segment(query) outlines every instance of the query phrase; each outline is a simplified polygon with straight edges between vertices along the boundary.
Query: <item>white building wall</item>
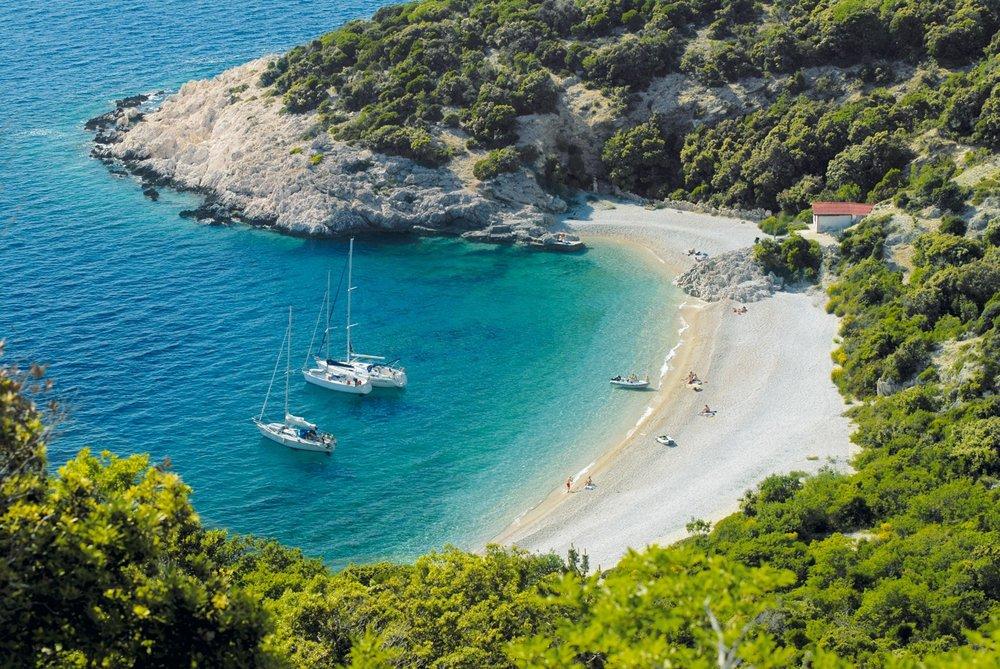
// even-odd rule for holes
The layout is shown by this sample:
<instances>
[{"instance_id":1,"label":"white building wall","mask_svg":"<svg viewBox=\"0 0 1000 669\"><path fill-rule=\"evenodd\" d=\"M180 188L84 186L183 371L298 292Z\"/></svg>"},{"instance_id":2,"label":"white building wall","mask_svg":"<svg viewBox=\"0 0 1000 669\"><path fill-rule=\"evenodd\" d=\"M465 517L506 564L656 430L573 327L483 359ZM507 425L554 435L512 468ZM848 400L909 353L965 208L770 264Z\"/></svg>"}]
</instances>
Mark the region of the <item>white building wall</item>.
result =
<instances>
[{"instance_id":1,"label":"white building wall","mask_svg":"<svg viewBox=\"0 0 1000 669\"><path fill-rule=\"evenodd\" d=\"M813 231L826 233L840 231L852 225L855 221L855 217L849 214L835 215L819 215L813 214Z\"/></svg>"}]
</instances>

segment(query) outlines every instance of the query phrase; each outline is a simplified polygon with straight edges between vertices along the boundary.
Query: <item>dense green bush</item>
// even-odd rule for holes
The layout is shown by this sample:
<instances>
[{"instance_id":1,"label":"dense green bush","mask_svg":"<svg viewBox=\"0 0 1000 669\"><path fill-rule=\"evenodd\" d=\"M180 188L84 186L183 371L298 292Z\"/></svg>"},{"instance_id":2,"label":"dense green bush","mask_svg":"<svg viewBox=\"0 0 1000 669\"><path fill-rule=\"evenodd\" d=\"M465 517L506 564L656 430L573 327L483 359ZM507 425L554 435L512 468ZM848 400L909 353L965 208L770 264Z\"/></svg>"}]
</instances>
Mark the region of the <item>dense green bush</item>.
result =
<instances>
[{"instance_id":1,"label":"dense green bush","mask_svg":"<svg viewBox=\"0 0 1000 669\"><path fill-rule=\"evenodd\" d=\"M473 107L466 128L470 134L487 145L499 145L513 143L516 139L516 123L517 113L514 107L508 104L501 104L490 102L477 102Z\"/></svg>"},{"instance_id":2,"label":"dense green bush","mask_svg":"<svg viewBox=\"0 0 1000 669\"><path fill-rule=\"evenodd\" d=\"M843 260L851 264L856 264L868 258L879 260L883 258L885 243L890 231L891 221L891 216L868 216L857 225L847 230L842 237L840 244L840 251Z\"/></svg>"},{"instance_id":3,"label":"dense green bush","mask_svg":"<svg viewBox=\"0 0 1000 669\"><path fill-rule=\"evenodd\" d=\"M898 200L910 208L919 208L931 206L944 210L959 211L963 209L968 193L966 189L958 185L952 178L956 170L954 163L949 160L932 163L928 163L911 170L908 189L904 194L906 199Z\"/></svg>"},{"instance_id":4,"label":"dense green bush","mask_svg":"<svg viewBox=\"0 0 1000 669\"><path fill-rule=\"evenodd\" d=\"M480 180L488 180L501 174L515 171L521 166L521 156L518 150L512 147L506 147L502 149L490 151L486 157L476 162L473 169L475 177Z\"/></svg>"},{"instance_id":5,"label":"dense green bush","mask_svg":"<svg viewBox=\"0 0 1000 669\"><path fill-rule=\"evenodd\" d=\"M362 143L373 150L407 157L425 165L432 166L441 165L450 159L451 154L449 149L430 135L427 131L417 128L408 128L389 125L380 127L362 137Z\"/></svg>"},{"instance_id":6,"label":"dense green bush","mask_svg":"<svg viewBox=\"0 0 1000 669\"><path fill-rule=\"evenodd\" d=\"M790 280L803 279L813 281L817 279L822 260L822 250L816 241L806 239L795 233L780 241L766 238L755 245L753 250L754 258L765 270Z\"/></svg>"},{"instance_id":7,"label":"dense green bush","mask_svg":"<svg viewBox=\"0 0 1000 669\"><path fill-rule=\"evenodd\" d=\"M611 180L618 186L628 192L649 193L653 188L663 193L670 192L671 176L675 164L672 158L671 142L661 129L659 121L655 116L644 123L620 130L610 137L603 147L602 160L608 169Z\"/></svg>"},{"instance_id":8,"label":"dense green bush","mask_svg":"<svg viewBox=\"0 0 1000 669\"><path fill-rule=\"evenodd\" d=\"M797 217L782 212L777 215L771 216L760 221L758 225L762 232L775 236L782 236L794 231L799 230L806 229L809 225ZM808 215L808 210L805 211Z\"/></svg>"},{"instance_id":9,"label":"dense green bush","mask_svg":"<svg viewBox=\"0 0 1000 669\"><path fill-rule=\"evenodd\" d=\"M952 214L945 214L942 218L939 227L939 233L955 235L961 236L966 234L967 230L967 224L962 218Z\"/></svg>"}]
</instances>

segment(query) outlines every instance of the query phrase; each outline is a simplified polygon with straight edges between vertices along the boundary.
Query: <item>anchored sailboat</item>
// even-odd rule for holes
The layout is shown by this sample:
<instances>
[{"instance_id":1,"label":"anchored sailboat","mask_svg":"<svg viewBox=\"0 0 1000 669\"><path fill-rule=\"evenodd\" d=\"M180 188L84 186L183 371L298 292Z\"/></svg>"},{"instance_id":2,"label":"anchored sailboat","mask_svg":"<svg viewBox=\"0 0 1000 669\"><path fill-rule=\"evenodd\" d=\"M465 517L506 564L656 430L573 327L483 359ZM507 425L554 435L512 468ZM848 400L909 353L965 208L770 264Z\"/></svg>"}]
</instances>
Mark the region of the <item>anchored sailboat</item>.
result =
<instances>
[{"instance_id":1,"label":"anchored sailboat","mask_svg":"<svg viewBox=\"0 0 1000 669\"><path fill-rule=\"evenodd\" d=\"M282 344L260 414L252 420L262 436L293 449L331 453L336 446L336 438L331 434L319 432L316 425L302 418L289 413L289 377L291 373L290 358L291 328L291 308L289 308L288 324ZM284 421L265 423L263 418L281 359L283 351L286 359L284 407Z\"/></svg>"},{"instance_id":2,"label":"anchored sailboat","mask_svg":"<svg viewBox=\"0 0 1000 669\"><path fill-rule=\"evenodd\" d=\"M378 387L401 388L406 387L407 379L405 369L392 363L385 363L383 356L360 354L354 352L352 342L352 330L357 324L351 322L352 294L356 288L353 284L353 237L350 241L347 269L348 280L346 314L346 354L344 359L336 360L330 356L330 314L332 306L329 272L327 279L327 287L324 303L326 314L326 326L324 336L326 356L315 356L316 368L304 371L306 380L332 389L352 392L350 384L346 388L327 386L320 382L321 372L340 378L353 376L355 380L366 379L371 386Z\"/></svg>"}]
</instances>

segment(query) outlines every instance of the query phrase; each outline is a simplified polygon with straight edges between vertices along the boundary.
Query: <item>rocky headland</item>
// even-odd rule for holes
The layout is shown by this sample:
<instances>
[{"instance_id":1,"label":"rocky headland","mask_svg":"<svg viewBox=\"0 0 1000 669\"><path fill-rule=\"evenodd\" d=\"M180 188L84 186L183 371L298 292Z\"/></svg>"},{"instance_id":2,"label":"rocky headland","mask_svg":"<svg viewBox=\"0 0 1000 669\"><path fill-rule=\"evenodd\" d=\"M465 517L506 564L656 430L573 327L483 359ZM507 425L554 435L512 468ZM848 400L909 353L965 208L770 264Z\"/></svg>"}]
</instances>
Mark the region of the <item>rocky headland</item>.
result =
<instances>
[{"instance_id":1,"label":"rocky headland","mask_svg":"<svg viewBox=\"0 0 1000 669\"><path fill-rule=\"evenodd\" d=\"M281 99L260 86L260 76L270 59L263 58L229 70L211 79L188 82L176 93L161 99L141 94L117 101L115 109L88 121L85 127L95 133L92 155L116 170L123 169L139 178L147 195L155 199L160 186L204 194L204 205L183 214L210 223L238 222L300 235L327 236L369 232L455 235L479 241L560 247L550 229L566 203L543 190L529 172L521 170L480 182L449 167L426 167L404 157L381 154L334 140L321 129L315 113L292 114L282 111Z\"/></svg>"}]
</instances>

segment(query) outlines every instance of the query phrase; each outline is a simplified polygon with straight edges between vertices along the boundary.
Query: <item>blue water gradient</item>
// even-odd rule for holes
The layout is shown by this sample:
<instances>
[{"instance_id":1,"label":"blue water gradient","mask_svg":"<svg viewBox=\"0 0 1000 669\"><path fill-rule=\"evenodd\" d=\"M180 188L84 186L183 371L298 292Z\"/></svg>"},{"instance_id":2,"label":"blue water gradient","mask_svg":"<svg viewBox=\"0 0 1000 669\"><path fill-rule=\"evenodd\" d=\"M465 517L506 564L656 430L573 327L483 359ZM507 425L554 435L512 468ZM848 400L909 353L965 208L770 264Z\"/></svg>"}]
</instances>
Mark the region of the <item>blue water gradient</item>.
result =
<instances>
[{"instance_id":1,"label":"blue water gradient","mask_svg":"<svg viewBox=\"0 0 1000 669\"><path fill-rule=\"evenodd\" d=\"M156 204L143 197L134 181L116 178L87 155L89 138L81 124L123 95L166 88L293 45L378 6L378 2L215 2L4 3L0 8L0 336L7 341L6 361L47 361L68 414L49 450L56 467L83 446L172 458L173 466L195 490L194 499L206 523L278 538L338 566L356 560L405 559L448 542L473 549L633 425L650 396L610 390L608 376L630 368L657 371L670 342L677 294L632 250L603 244L582 255L563 256L443 240L359 239L356 254L357 350L404 358L411 387L360 398L337 395L293 380L291 408L335 432L341 443L333 457L290 451L260 439L249 422L263 398L283 332L286 306L295 308L294 357L304 360L329 267L337 278L346 254L345 242L306 240L238 227L205 227L177 216L196 201L189 195L165 192Z\"/></svg>"}]
</instances>

